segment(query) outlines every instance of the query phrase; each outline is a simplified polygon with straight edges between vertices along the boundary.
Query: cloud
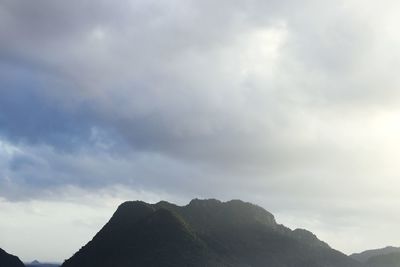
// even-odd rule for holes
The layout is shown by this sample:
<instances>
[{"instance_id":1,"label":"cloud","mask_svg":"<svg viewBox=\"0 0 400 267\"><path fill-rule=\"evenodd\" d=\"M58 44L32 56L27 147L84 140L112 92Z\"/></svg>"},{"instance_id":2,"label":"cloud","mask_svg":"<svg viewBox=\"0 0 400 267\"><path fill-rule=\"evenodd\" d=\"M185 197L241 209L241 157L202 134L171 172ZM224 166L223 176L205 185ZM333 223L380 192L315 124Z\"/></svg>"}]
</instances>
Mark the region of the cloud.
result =
<instances>
[{"instance_id":1,"label":"cloud","mask_svg":"<svg viewBox=\"0 0 400 267\"><path fill-rule=\"evenodd\" d=\"M114 3L107 1L73 1L63 2L4 0L0 5L0 196L10 202L53 201L59 197L70 199L71 189L93 193L105 190L110 193L117 187L185 199L196 197L241 198L259 203L290 221L289 214L297 210L301 218L321 213L316 221L301 219L303 226L318 227L323 235L332 238L332 221L343 226L348 222L342 219L357 214L352 224L358 224L367 217L386 216L394 206L384 204L384 213L363 210L370 204L378 209L382 202L398 203L396 188L399 170L395 159L399 157L398 125L399 82L397 73L399 36L396 30L398 3L389 0L382 4L348 1L325 3L314 1L192 1L129 1ZM362 247L370 242L364 239L353 246Z\"/></svg>"}]
</instances>

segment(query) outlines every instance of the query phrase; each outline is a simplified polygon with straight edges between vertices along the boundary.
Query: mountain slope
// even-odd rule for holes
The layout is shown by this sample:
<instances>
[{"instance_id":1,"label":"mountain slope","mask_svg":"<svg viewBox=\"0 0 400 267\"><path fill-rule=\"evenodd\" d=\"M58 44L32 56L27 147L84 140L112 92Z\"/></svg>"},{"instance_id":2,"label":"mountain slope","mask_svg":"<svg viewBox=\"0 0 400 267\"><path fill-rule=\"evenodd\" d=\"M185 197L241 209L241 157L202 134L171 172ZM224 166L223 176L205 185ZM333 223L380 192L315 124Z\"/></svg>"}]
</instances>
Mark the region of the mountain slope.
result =
<instances>
[{"instance_id":1,"label":"mountain slope","mask_svg":"<svg viewBox=\"0 0 400 267\"><path fill-rule=\"evenodd\" d=\"M25 267L25 265L21 262L19 258L4 251L5 250L0 249L0 267Z\"/></svg>"},{"instance_id":2,"label":"mountain slope","mask_svg":"<svg viewBox=\"0 0 400 267\"><path fill-rule=\"evenodd\" d=\"M160 202L153 205L136 201L121 204L110 220L90 242L64 263L61 267L84 267L173 266L220 266L240 266L301 267L356 267L361 266L357 262L343 254L332 249L309 231L298 229L293 231L276 223L273 215L260 207L237 200L226 202L221 202L217 200L196 200L191 201L188 205L182 207L166 202Z\"/></svg>"},{"instance_id":3,"label":"mountain slope","mask_svg":"<svg viewBox=\"0 0 400 267\"><path fill-rule=\"evenodd\" d=\"M368 259L367 264L368 267L400 267L400 252L393 252L387 254L374 256Z\"/></svg>"},{"instance_id":4,"label":"mountain slope","mask_svg":"<svg viewBox=\"0 0 400 267\"><path fill-rule=\"evenodd\" d=\"M388 246L388 247L377 249L368 250L360 253L354 253L349 256L358 261L365 263L371 258L375 256L384 255L389 254L395 252L400 252L400 248L398 247Z\"/></svg>"}]
</instances>

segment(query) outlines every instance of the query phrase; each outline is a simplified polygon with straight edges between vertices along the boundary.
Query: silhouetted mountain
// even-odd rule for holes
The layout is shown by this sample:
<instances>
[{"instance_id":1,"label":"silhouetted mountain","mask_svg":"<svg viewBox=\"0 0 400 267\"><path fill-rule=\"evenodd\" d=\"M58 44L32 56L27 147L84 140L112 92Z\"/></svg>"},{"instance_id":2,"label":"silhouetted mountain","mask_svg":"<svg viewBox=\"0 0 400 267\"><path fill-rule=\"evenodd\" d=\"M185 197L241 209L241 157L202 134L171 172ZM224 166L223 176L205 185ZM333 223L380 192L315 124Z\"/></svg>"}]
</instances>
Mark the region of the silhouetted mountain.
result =
<instances>
[{"instance_id":1,"label":"silhouetted mountain","mask_svg":"<svg viewBox=\"0 0 400 267\"><path fill-rule=\"evenodd\" d=\"M389 254L395 252L400 252L400 248L399 247L387 246L388 247L377 249L369 250L359 253L355 253L350 255L352 258L361 262L365 263L371 258L375 256L384 255Z\"/></svg>"},{"instance_id":2,"label":"silhouetted mountain","mask_svg":"<svg viewBox=\"0 0 400 267\"><path fill-rule=\"evenodd\" d=\"M386 254L374 256L369 258L367 262L367 266L370 267L400 267L400 252L394 252Z\"/></svg>"},{"instance_id":3,"label":"silhouetted mountain","mask_svg":"<svg viewBox=\"0 0 400 267\"><path fill-rule=\"evenodd\" d=\"M19 258L4 251L5 250L0 249L0 267L25 267L25 265L21 262Z\"/></svg>"},{"instance_id":4,"label":"silhouetted mountain","mask_svg":"<svg viewBox=\"0 0 400 267\"><path fill-rule=\"evenodd\" d=\"M65 262L62 267L129 267L134 266L141 267L162 266L225 267L259 267L263 266L276 267L359 267L359 263L347 256L331 248L310 232L300 229L293 231L282 225L277 224L273 215L260 207L252 204L236 200L223 203L217 200L202 200L194 199L186 206L181 207L167 202L160 202L153 205L138 201L122 203L110 220L90 242L79 250L76 254Z\"/></svg>"}]
</instances>

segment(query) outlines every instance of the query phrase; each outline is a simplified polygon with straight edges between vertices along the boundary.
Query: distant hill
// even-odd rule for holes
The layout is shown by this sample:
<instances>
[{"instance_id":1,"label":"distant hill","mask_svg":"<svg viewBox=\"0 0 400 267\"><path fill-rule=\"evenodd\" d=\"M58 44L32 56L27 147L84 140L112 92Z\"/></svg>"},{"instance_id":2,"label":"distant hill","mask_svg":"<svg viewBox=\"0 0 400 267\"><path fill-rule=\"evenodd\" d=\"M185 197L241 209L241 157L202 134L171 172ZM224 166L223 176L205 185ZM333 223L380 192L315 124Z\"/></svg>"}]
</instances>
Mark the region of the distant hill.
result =
<instances>
[{"instance_id":1,"label":"distant hill","mask_svg":"<svg viewBox=\"0 0 400 267\"><path fill-rule=\"evenodd\" d=\"M25 266L28 267L59 267L60 265L61 264L46 263L42 263L36 260L34 260L34 261L30 263L26 263Z\"/></svg>"},{"instance_id":2,"label":"distant hill","mask_svg":"<svg viewBox=\"0 0 400 267\"><path fill-rule=\"evenodd\" d=\"M382 248L369 250L359 253L355 253L350 255L350 257L358 261L365 263L371 258L377 256L389 254L395 252L400 252L400 248L398 247L388 246L384 248Z\"/></svg>"},{"instance_id":3,"label":"distant hill","mask_svg":"<svg viewBox=\"0 0 400 267\"><path fill-rule=\"evenodd\" d=\"M0 267L25 267L25 265L21 262L19 258L4 251L5 250L0 249Z\"/></svg>"},{"instance_id":4,"label":"distant hill","mask_svg":"<svg viewBox=\"0 0 400 267\"><path fill-rule=\"evenodd\" d=\"M367 264L368 267L400 267L400 252L392 252L392 253L381 255L374 256L368 259Z\"/></svg>"},{"instance_id":5,"label":"distant hill","mask_svg":"<svg viewBox=\"0 0 400 267\"><path fill-rule=\"evenodd\" d=\"M200 267L262 267L358 267L362 265L349 257L331 248L310 232L302 229L291 230L283 225L277 224L272 214L258 206L237 200L226 202L221 202L217 200L202 200L194 199L186 206L181 207L167 202L160 202L156 204L148 204L140 201L126 202L120 205L110 220L95 236L88 244L83 247L69 259L65 261L62 267L154 267L158 266L167 267L185 266Z\"/></svg>"}]
</instances>

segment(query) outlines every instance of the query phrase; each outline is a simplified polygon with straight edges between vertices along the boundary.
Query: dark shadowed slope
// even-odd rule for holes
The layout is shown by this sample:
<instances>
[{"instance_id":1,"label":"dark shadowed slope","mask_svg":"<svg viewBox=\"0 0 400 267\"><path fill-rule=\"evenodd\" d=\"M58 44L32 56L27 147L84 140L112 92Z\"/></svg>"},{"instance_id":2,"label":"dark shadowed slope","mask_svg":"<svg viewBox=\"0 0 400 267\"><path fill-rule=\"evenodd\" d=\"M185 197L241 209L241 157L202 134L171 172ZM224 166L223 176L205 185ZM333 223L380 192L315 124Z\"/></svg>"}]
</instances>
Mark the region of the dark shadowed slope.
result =
<instances>
[{"instance_id":1,"label":"dark shadowed slope","mask_svg":"<svg viewBox=\"0 0 400 267\"><path fill-rule=\"evenodd\" d=\"M19 258L10 254L6 253L4 250L0 249L0 267L25 267L25 265L21 262Z\"/></svg>"},{"instance_id":2,"label":"dark shadowed slope","mask_svg":"<svg viewBox=\"0 0 400 267\"><path fill-rule=\"evenodd\" d=\"M377 249L367 250L363 252L359 253L355 253L350 255L353 259L366 263L371 257L389 254L395 252L400 252L400 248L399 247L387 246L388 247Z\"/></svg>"},{"instance_id":3,"label":"dark shadowed slope","mask_svg":"<svg viewBox=\"0 0 400 267\"><path fill-rule=\"evenodd\" d=\"M276 223L273 215L260 207L237 200L226 202L221 202L217 200L193 200L186 206L181 207L165 202L160 202L153 205L138 201L122 203L110 220L92 240L61 266L66 267L88 267L175 266L217 266L290 267L356 267L361 265L349 257L331 248L325 243L319 240L310 232L298 229L293 231Z\"/></svg>"}]
</instances>

